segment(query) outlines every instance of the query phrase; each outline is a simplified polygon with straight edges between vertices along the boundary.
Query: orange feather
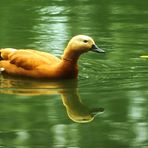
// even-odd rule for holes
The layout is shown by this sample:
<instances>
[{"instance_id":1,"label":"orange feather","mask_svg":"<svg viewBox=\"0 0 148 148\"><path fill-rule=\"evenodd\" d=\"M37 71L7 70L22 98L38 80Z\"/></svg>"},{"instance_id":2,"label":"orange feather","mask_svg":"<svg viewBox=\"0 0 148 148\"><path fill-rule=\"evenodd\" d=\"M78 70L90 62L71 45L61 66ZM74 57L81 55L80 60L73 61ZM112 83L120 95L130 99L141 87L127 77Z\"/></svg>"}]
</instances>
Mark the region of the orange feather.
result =
<instances>
[{"instance_id":1,"label":"orange feather","mask_svg":"<svg viewBox=\"0 0 148 148\"><path fill-rule=\"evenodd\" d=\"M60 59L53 55L48 53L34 50L30 49L22 49L16 50L18 49L8 48L0 49L0 68L4 69L4 72L15 75L19 75L24 76L38 78L76 78L78 73L78 69L77 62L80 55L91 50L98 52L105 52L97 47L94 42L93 39L87 36L82 35L78 35L78 36L73 37L68 44L64 52L62 59Z\"/></svg>"}]
</instances>

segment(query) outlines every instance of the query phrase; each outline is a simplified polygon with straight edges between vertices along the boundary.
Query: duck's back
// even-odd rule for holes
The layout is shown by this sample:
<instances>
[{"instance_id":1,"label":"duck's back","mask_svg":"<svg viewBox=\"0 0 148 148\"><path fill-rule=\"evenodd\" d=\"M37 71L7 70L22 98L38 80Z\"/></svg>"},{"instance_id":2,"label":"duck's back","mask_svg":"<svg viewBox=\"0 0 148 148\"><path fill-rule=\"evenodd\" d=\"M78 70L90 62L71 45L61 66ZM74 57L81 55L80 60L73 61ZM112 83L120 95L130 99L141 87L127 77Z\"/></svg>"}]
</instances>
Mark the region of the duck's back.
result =
<instances>
[{"instance_id":1,"label":"duck's back","mask_svg":"<svg viewBox=\"0 0 148 148\"><path fill-rule=\"evenodd\" d=\"M29 49L26 50L37 55L37 56L41 56L39 57L47 59L49 63L56 63L62 61L60 59L53 55L49 53L35 50Z\"/></svg>"},{"instance_id":2,"label":"duck's back","mask_svg":"<svg viewBox=\"0 0 148 148\"><path fill-rule=\"evenodd\" d=\"M38 73L40 73L39 68L40 67L44 67L47 69L48 67L49 71L47 72L51 72L50 71L54 65L58 64L61 60L53 55L48 53L43 52L29 49L18 49L20 50L10 48L6 48L4 49L0 49L0 68L4 69L5 72L16 75L21 75L35 77L43 77ZM46 75L47 73L46 71L46 73L42 70Z\"/></svg>"},{"instance_id":3,"label":"duck's back","mask_svg":"<svg viewBox=\"0 0 148 148\"><path fill-rule=\"evenodd\" d=\"M56 64L56 63L60 62L60 59L51 54L43 52L30 49L18 49L20 50L9 48L4 48L6 49L1 49L0 52L1 61L8 61L12 64L17 65L15 66L21 67L25 69L32 69L43 64L48 64L48 65L52 64Z\"/></svg>"}]
</instances>

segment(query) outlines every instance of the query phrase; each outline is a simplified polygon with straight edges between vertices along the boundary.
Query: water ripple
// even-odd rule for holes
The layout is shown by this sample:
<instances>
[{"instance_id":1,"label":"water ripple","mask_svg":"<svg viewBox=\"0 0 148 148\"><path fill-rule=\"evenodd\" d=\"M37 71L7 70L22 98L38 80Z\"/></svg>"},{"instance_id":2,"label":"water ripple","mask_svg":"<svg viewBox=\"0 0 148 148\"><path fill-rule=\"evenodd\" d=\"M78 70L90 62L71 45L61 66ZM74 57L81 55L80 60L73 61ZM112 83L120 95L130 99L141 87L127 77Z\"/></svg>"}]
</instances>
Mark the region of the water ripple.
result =
<instances>
[{"instance_id":1,"label":"water ripple","mask_svg":"<svg viewBox=\"0 0 148 148\"><path fill-rule=\"evenodd\" d=\"M145 83L147 80L148 74L148 70L146 65L143 65L143 63L141 61L133 59L132 61L132 65L128 65L130 64L124 61L122 61L117 63L113 61L111 63L108 59L107 61L101 60L94 61L88 60L84 63L81 63L81 68L79 80L80 80L79 85L79 87L85 91L87 91L87 89L91 90L92 92L95 91L102 89L106 90L105 91L109 89L120 89L124 90L124 89L128 90L133 89L137 89L141 88L143 89L147 89L148 86L147 83ZM100 64L93 64L97 62Z\"/></svg>"}]
</instances>

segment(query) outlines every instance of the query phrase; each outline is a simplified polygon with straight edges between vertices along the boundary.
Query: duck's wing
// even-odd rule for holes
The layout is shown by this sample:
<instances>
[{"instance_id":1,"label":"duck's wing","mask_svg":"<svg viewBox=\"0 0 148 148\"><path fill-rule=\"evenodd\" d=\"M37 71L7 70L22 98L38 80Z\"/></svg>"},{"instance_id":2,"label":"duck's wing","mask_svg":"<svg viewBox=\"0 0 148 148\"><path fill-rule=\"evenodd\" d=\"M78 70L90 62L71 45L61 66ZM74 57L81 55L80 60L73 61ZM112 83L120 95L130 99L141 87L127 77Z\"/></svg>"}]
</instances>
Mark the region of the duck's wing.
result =
<instances>
[{"instance_id":1,"label":"duck's wing","mask_svg":"<svg viewBox=\"0 0 148 148\"><path fill-rule=\"evenodd\" d=\"M52 62L50 63L55 62L60 62L61 60L55 56L49 53L35 50L29 49L28 50L38 55L43 56L43 57L48 59L48 61Z\"/></svg>"},{"instance_id":2,"label":"duck's wing","mask_svg":"<svg viewBox=\"0 0 148 148\"><path fill-rule=\"evenodd\" d=\"M0 51L1 55L1 59L3 60L7 60L8 61L12 64L16 65L18 67L22 67L22 68L27 70L31 70L37 67L45 64L50 65L50 64L54 64L60 61L61 60L56 57L50 54L42 52L31 50L27 49L29 50L24 50L22 49L18 50L12 49L14 50L10 49L1 49Z\"/></svg>"}]
</instances>

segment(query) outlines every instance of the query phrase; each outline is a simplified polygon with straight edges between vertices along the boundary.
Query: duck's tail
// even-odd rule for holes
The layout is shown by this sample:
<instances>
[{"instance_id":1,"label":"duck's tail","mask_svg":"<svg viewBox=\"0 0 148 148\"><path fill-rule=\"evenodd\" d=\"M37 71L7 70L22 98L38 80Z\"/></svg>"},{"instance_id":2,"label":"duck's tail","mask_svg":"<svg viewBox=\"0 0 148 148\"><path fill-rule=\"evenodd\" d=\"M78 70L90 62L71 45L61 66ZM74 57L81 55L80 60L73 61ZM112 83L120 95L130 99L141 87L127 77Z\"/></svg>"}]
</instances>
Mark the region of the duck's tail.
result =
<instances>
[{"instance_id":1,"label":"duck's tail","mask_svg":"<svg viewBox=\"0 0 148 148\"><path fill-rule=\"evenodd\" d=\"M1 54L1 49L0 51L0 61L4 59L2 57ZM4 68L0 67L0 74L3 70L4 72Z\"/></svg>"},{"instance_id":2,"label":"duck's tail","mask_svg":"<svg viewBox=\"0 0 148 148\"><path fill-rule=\"evenodd\" d=\"M4 68L0 68L0 74L3 70L4 71L6 70Z\"/></svg>"},{"instance_id":3,"label":"duck's tail","mask_svg":"<svg viewBox=\"0 0 148 148\"><path fill-rule=\"evenodd\" d=\"M5 70L3 67L0 67L0 73ZM2 57L1 54L1 49L0 51L0 61L4 59Z\"/></svg>"},{"instance_id":4,"label":"duck's tail","mask_svg":"<svg viewBox=\"0 0 148 148\"><path fill-rule=\"evenodd\" d=\"M1 49L0 52L0 61L3 60L1 53Z\"/></svg>"},{"instance_id":5,"label":"duck's tail","mask_svg":"<svg viewBox=\"0 0 148 148\"><path fill-rule=\"evenodd\" d=\"M0 61L4 60L3 55L2 57L3 53L2 55L3 50L2 52L3 49L0 49Z\"/></svg>"},{"instance_id":6,"label":"duck's tail","mask_svg":"<svg viewBox=\"0 0 148 148\"><path fill-rule=\"evenodd\" d=\"M9 55L14 52L16 51L16 49L10 48L3 48L1 49L0 50L0 61L3 60L8 60L9 59Z\"/></svg>"}]
</instances>

